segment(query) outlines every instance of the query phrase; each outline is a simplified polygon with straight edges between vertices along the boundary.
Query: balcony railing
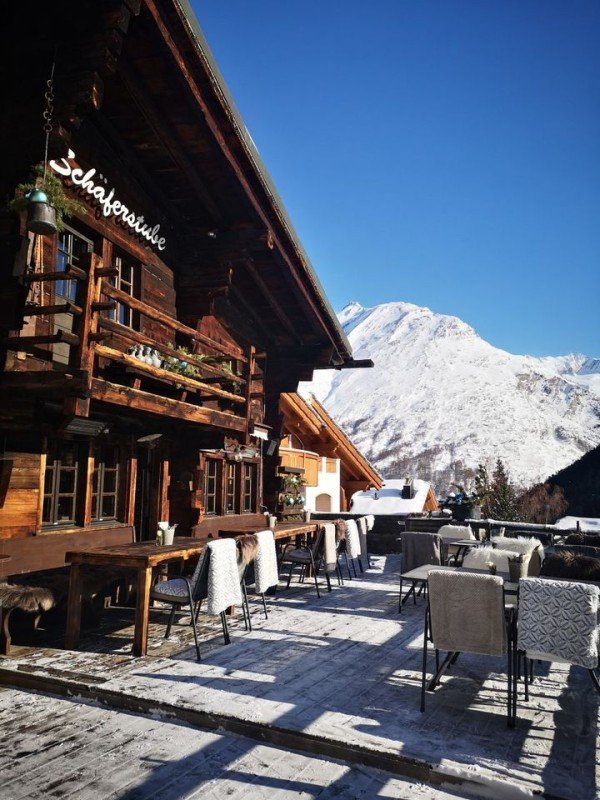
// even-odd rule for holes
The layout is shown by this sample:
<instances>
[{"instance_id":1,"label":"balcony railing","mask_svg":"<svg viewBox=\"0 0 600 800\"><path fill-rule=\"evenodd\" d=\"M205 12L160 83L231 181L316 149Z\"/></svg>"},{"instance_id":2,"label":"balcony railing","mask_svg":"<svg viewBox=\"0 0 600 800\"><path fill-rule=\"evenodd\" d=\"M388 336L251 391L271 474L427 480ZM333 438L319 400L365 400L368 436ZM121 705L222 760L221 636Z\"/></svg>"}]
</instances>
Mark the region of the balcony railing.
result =
<instances>
[{"instance_id":1,"label":"balcony railing","mask_svg":"<svg viewBox=\"0 0 600 800\"><path fill-rule=\"evenodd\" d=\"M76 301L43 306L27 305L25 315L32 316L72 315L72 332L62 330L46 335L9 337L8 346L12 351L28 352L46 360L52 360L52 345L59 343L69 346L68 364L61 369L89 375L90 394L104 400L143 407L153 395L162 399L155 410L185 419L187 409L191 419L211 421L242 431L248 427L254 357L253 347L245 350L232 343L221 343L188 326L161 310L116 288L107 279L116 271L102 266L97 256L90 254L87 269L72 268L60 273L35 273L35 277L26 276L27 282L64 279L65 275L77 281ZM118 303L172 333L172 347L110 318L105 313L117 307ZM135 345L141 345L160 355L161 365L149 364L127 351ZM187 375L178 370L183 361L186 365ZM186 349L182 352L176 348L183 345Z\"/></svg>"}]
</instances>

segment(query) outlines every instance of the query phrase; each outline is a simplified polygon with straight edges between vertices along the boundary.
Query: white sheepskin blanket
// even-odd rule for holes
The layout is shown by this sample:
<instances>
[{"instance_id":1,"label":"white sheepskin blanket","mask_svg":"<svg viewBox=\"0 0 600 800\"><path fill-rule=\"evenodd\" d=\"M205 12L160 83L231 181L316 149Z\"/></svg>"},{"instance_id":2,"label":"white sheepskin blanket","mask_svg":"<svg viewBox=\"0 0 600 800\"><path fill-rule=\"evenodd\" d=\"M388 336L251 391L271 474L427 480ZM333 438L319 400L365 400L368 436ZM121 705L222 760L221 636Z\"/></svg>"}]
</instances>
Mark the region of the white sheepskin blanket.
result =
<instances>
[{"instance_id":1,"label":"white sheepskin blanket","mask_svg":"<svg viewBox=\"0 0 600 800\"><path fill-rule=\"evenodd\" d=\"M237 560L237 548L235 538L210 541L206 545L210 552L208 584L207 613L211 615L219 614L230 606L241 606L242 598Z\"/></svg>"},{"instance_id":2,"label":"white sheepskin blanket","mask_svg":"<svg viewBox=\"0 0 600 800\"><path fill-rule=\"evenodd\" d=\"M258 542L258 551L254 562L255 574L255 586L257 594L264 594L270 587L278 585L278 568L274 536L272 530L264 530L256 533L256 537Z\"/></svg>"},{"instance_id":3,"label":"white sheepskin blanket","mask_svg":"<svg viewBox=\"0 0 600 800\"><path fill-rule=\"evenodd\" d=\"M357 520L357 524L359 532L361 552L361 556L362 555L366 556L368 552L368 527L366 517L362 517Z\"/></svg>"},{"instance_id":4,"label":"white sheepskin blanket","mask_svg":"<svg viewBox=\"0 0 600 800\"><path fill-rule=\"evenodd\" d=\"M509 573L508 557L520 555L515 551L501 550L488 546L471 548L469 552L465 555L463 562L463 567L468 567L478 569L487 569L488 562L495 563L498 572Z\"/></svg>"},{"instance_id":5,"label":"white sheepskin blanket","mask_svg":"<svg viewBox=\"0 0 600 800\"><path fill-rule=\"evenodd\" d=\"M357 524L355 520L351 519L346 519L346 551L349 558L358 558L361 554L360 538Z\"/></svg>"},{"instance_id":6,"label":"white sheepskin blanket","mask_svg":"<svg viewBox=\"0 0 600 800\"><path fill-rule=\"evenodd\" d=\"M370 531L372 530L375 522L375 518L374 515L370 514L365 516L365 518L367 526L367 530Z\"/></svg>"},{"instance_id":7,"label":"white sheepskin blanket","mask_svg":"<svg viewBox=\"0 0 600 800\"><path fill-rule=\"evenodd\" d=\"M492 538L492 543L498 548L504 550L509 550L524 554L531 553L535 550L541 550L543 555L543 545L538 539L531 537L522 537L512 538L497 536Z\"/></svg>"},{"instance_id":8,"label":"white sheepskin blanket","mask_svg":"<svg viewBox=\"0 0 600 800\"><path fill-rule=\"evenodd\" d=\"M328 574L335 571L337 563L336 538L336 531L334 523L327 523L323 526L324 530L324 553L325 569Z\"/></svg>"},{"instance_id":9,"label":"white sheepskin blanket","mask_svg":"<svg viewBox=\"0 0 600 800\"><path fill-rule=\"evenodd\" d=\"M461 540L474 540L475 537L470 526L466 526L444 525L438 530L438 534L443 540L447 542L452 540L456 541Z\"/></svg>"},{"instance_id":10,"label":"white sheepskin blanket","mask_svg":"<svg viewBox=\"0 0 600 800\"><path fill-rule=\"evenodd\" d=\"M531 537L523 537L511 538L500 536L491 538L493 543L498 549L513 551L524 555L524 559L528 564L528 575L533 576L539 575L544 557L545 553L543 545L537 538Z\"/></svg>"}]
</instances>

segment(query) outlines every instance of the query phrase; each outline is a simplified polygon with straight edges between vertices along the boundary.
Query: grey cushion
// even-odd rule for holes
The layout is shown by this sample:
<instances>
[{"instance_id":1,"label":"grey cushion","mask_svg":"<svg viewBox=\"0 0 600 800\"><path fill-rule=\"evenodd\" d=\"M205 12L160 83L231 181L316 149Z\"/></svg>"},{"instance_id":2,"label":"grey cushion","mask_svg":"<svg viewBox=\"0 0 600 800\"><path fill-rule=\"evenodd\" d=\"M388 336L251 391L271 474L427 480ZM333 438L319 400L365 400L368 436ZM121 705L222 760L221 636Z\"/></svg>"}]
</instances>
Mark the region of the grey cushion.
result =
<instances>
[{"instance_id":1,"label":"grey cushion","mask_svg":"<svg viewBox=\"0 0 600 800\"><path fill-rule=\"evenodd\" d=\"M186 580L182 578L175 578L159 583L151 589L151 597L166 602L172 602L181 604L189 602L189 595L188 584Z\"/></svg>"},{"instance_id":2,"label":"grey cushion","mask_svg":"<svg viewBox=\"0 0 600 800\"><path fill-rule=\"evenodd\" d=\"M282 563L286 562L305 563L311 563L310 555L308 551L304 549L294 549L292 550L288 550L284 555L282 559Z\"/></svg>"}]
</instances>

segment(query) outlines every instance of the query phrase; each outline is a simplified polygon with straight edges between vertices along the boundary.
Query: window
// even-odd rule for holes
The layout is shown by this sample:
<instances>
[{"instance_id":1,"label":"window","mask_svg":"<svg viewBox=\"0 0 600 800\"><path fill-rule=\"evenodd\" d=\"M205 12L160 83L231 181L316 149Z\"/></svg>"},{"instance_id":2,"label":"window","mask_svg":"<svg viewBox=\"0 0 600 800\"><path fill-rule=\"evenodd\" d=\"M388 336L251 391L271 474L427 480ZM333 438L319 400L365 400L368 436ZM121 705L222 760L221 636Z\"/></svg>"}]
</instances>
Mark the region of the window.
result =
<instances>
[{"instance_id":1,"label":"window","mask_svg":"<svg viewBox=\"0 0 600 800\"><path fill-rule=\"evenodd\" d=\"M238 464L231 462L226 462L226 469L225 492L225 514L235 514L237 511L236 504L237 506L236 500L238 477Z\"/></svg>"},{"instance_id":2,"label":"window","mask_svg":"<svg viewBox=\"0 0 600 800\"><path fill-rule=\"evenodd\" d=\"M242 507L244 513L256 512L256 487L257 465L250 463L243 464L243 484Z\"/></svg>"},{"instance_id":3,"label":"window","mask_svg":"<svg viewBox=\"0 0 600 800\"><path fill-rule=\"evenodd\" d=\"M112 445L102 445L96 448L92 481L92 500L91 515L92 523L108 519L117 519L118 511L119 474L120 470L120 460L119 447Z\"/></svg>"},{"instance_id":4,"label":"window","mask_svg":"<svg viewBox=\"0 0 600 800\"><path fill-rule=\"evenodd\" d=\"M119 254L114 257L113 266L118 270L118 274L111 278L111 285L128 295L135 298L138 294L138 283L139 267L124 254ZM135 329L139 328L139 315L130 308L124 303L117 302L116 308L108 313L109 318L127 327Z\"/></svg>"},{"instance_id":5,"label":"window","mask_svg":"<svg viewBox=\"0 0 600 800\"><path fill-rule=\"evenodd\" d=\"M219 511L219 505L218 501L219 495L219 488L221 469L221 462L215 459L206 459L205 466L205 493L204 502L206 515L216 515Z\"/></svg>"},{"instance_id":6,"label":"window","mask_svg":"<svg viewBox=\"0 0 600 800\"><path fill-rule=\"evenodd\" d=\"M47 453L42 518L42 525L63 525L75 523L77 505L77 491L79 480L79 449L77 444L65 441L52 443Z\"/></svg>"},{"instance_id":7,"label":"window","mask_svg":"<svg viewBox=\"0 0 600 800\"><path fill-rule=\"evenodd\" d=\"M93 241L70 228L65 226L64 230L58 234L57 267L57 272L64 272L69 264L81 267L83 257L88 253L93 251ZM56 295L58 299L75 301L76 296L77 281L73 280L58 280L56 284Z\"/></svg>"}]
</instances>

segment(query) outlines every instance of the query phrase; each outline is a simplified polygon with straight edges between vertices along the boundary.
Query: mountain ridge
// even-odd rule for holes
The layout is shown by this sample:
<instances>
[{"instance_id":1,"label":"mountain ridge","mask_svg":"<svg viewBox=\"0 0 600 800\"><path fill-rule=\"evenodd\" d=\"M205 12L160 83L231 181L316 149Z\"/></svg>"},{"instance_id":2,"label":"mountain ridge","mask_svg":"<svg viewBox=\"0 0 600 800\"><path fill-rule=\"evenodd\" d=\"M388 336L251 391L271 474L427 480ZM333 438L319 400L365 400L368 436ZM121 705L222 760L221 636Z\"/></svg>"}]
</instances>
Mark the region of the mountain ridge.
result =
<instances>
[{"instance_id":1,"label":"mountain ridge","mask_svg":"<svg viewBox=\"0 0 600 800\"><path fill-rule=\"evenodd\" d=\"M579 353L539 357L511 354L484 341L473 328L458 317L439 313L411 303L389 302L368 308L352 300L337 315L350 341L356 358L373 358L376 366L370 370L320 372L311 383L301 385L301 392L312 391L366 455L389 478L410 474L433 481L438 491L444 491L452 481L468 482L479 461L491 467L498 456L504 460L518 485L528 486L566 466L600 443L600 359Z\"/></svg>"}]
</instances>

